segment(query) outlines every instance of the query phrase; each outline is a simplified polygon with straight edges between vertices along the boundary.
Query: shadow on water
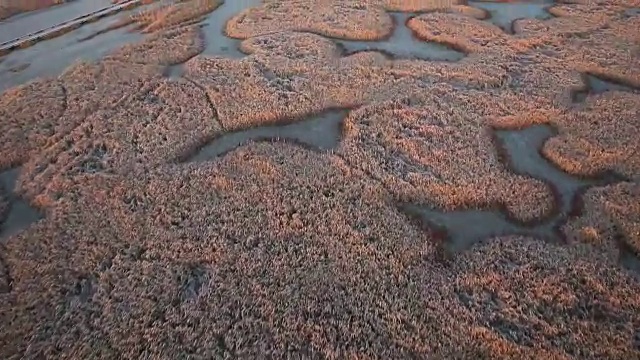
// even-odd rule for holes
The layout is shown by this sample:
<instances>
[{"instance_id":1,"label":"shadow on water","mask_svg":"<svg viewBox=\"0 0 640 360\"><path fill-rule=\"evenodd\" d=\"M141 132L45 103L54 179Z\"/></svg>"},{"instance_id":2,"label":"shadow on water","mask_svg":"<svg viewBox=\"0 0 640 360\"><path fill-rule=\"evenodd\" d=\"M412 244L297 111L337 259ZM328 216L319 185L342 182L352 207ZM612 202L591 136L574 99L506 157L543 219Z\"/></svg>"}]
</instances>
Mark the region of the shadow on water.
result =
<instances>
[{"instance_id":1,"label":"shadow on water","mask_svg":"<svg viewBox=\"0 0 640 360\"><path fill-rule=\"evenodd\" d=\"M345 55L361 52L372 51L380 52L394 59L407 59L435 61L457 61L465 57L464 53L457 51L439 43L424 41L415 36L412 30L406 26L407 21L411 19L416 14L393 12L389 13L393 18L394 24L394 28L393 32L389 38L384 40L376 41L335 40L344 50Z\"/></svg>"},{"instance_id":2,"label":"shadow on water","mask_svg":"<svg viewBox=\"0 0 640 360\"><path fill-rule=\"evenodd\" d=\"M612 79L607 79L603 77L587 73L582 76L584 84L584 89L573 92L573 102L583 102L591 94L601 94L610 91L614 91L635 92L639 90L623 84Z\"/></svg>"},{"instance_id":3,"label":"shadow on water","mask_svg":"<svg viewBox=\"0 0 640 360\"><path fill-rule=\"evenodd\" d=\"M540 150L546 140L555 135L555 130L547 125L537 125L518 130L494 130L495 139L503 160L514 173L529 176L543 181L553 188L557 208L546 218L531 224L522 224L506 216L504 212L498 210L480 209L445 211L415 204L401 204L400 209L413 218L445 233L447 238L443 250L448 254L454 254L465 250L476 243L495 236L516 235L530 236L553 242L562 242L563 238L558 229L569 217L575 215L581 194L590 187L606 185L626 180L614 174L603 174L589 179L569 175L553 165L541 155ZM620 260L624 263L631 263L627 261ZM626 258L631 254L625 253Z\"/></svg>"},{"instance_id":4,"label":"shadow on water","mask_svg":"<svg viewBox=\"0 0 640 360\"><path fill-rule=\"evenodd\" d=\"M487 11L490 17L487 20L510 34L514 34L513 25L515 20L527 18L543 20L549 19L553 16L546 10L555 2L546 0L544 1L518 2L491 2L469 1L468 5Z\"/></svg>"},{"instance_id":5,"label":"shadow on water","mask_svg":"<svg viewBox=\"0 0 640 360\"><path fill-rule=\"evenodd\" d=\"M26 228L33 223L43 218L43 214L31 206L24 200L16 196L13 192L20 170L19 168L15 168L0 173L0 186L5 192L9 201L9 210L4 222L0 223L0 243L9 237L18 233Z\"/></svg>"},{"instance_id":6,"label":"shadow on water","mask_svg":"<svg viewBox=\"0 0 640 360\"><path fill-rule=\"evenodd\" d=\"M318 150L324 151L332 149L338 146L341 137L342 123L349 110L329 110L300 121L284 125L279 125L256 127L241 131L224 134L205 146L193 156L186 159L186 162L198 162L207 161L229 152L242 145L252 141L290 141Z\"/></svg>"}]
</instances>

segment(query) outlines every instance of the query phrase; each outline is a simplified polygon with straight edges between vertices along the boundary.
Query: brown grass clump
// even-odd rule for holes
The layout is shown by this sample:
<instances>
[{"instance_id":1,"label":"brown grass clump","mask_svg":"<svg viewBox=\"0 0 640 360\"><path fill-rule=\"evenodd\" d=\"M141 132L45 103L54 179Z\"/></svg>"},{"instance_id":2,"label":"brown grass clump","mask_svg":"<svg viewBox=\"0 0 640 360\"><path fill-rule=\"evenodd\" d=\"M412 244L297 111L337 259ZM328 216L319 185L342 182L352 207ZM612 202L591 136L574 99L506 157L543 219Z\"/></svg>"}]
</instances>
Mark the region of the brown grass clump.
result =
<instances>
[{"instance_id":1,"label":"brown grass clump","mask_svg":"<svg viewBox=\"0 0 640 360\"><path fill-rule=\"evenodd\" d=\"M48 137L52 135L62 120L61 117L65 110L66 104L66 94L60 82L53 79L41 79L6 91L0 95L0 154L0 169L6 169L24 162L32 152L45 144Z\"/></svg>"},{"instance_id":2,"label":"brown grass clump","mask_svg":"<svg viewBox=\"0 0 640 360\"><path fill-rule=\"evenodd\" d=\"M393 26L392 20L382 7L374 4L353 0L346 1L342 0L297 0L293 1L270 1L259 7L250 8L235 16L226 23L226 34L234 38L245 39L259 35L283 31L302 31L311 32L330 37L358 40L375 40L384 38L391 33Z\"/></svg>"},{"instance_id":3,"label":"brown grass clump","mask_svg":"<svg viewBox=\"0 0 640 360\"><path fill-rule=\"evenodd\" d=\"M640 127L640 95L622 92L607 92L602 94L588 97L584 106L576 111L569 112L556 119L549 119L559 127L559 135L547 141L543 149L544 155L556 163L564 170L571 173L581 175L594 175L607 170L613 170L628 177L636 180L640 179L640 144L638 140Z\"/></svg>"},{"instance_id":4,"label":"brown grass clump","mask_svg":"<svg viewBox=\"0 0 640 360\"><path fill-rule=\"evenodd\" d=\"M331 156L313 153L291 145L254 144L235 151L218 161L184 169L168 169L124 181L103 178L100 186L85 184L77 201L59 203L50 217L8 242L6 256L14 281L13 291L0 304L0 345L0 355L7 359L18 353L30 358L45 354L49 356L115 356L123 358L166 356L173 359L181 354L252 357L268 354L279 359L288 356L369 357L403 358L412 353L424 354L441 346L459 346L440 330L440 312L424 306L411 269L428 266L433 248L429 237L412 226L390 201L384 190Z\"/></svg>"},{"instance_id":5,"label":"brown grass clump","mask_svg":"<svg viewBox=\"0 0 640 360\"><path fill-rule=\"evenodd\" d=\"M205 94L197 87L186 81L155 80L128 94L119 104L111 108L103 108L85 118L75 129L35 155L25 164L18 185L19 191L27 196L37 206L46 207L74 188L78 180L87 174L101 173L110 174L126 174L139 167L147 168L171 161L193 150L217 134L220 130L214 113Z\"/></svg>"},{"instance_id":6,"label":"brown grass clump","mask_svg":"<svg viewBox=\"0 0 640 360\"><path fill-rule=\"evenodd\" d=\"M31 11L42 9L67 2L64 0L0 0L0 20L2 20L21 13Z\"/></svg>"},{"instance_id":7,"label":"brown grass clump","mask_svg":"<svg viewBox=\"0 0 640 360\"><path fill-rule=\"evenodd\" d=\"M159 5L150 9L139 12L131 16L131 19L143 33L150 33L165 29L171 28L186 22L194 21L215 10L222 2L221 0L182 0L182 1Z\"/></svg>"},{"instance_id":8,"label":"brown grass clump","mask_svg":"<svg viewBox=\"0 0 640 360\"><path fill-rule=\"evenodd\" d=\"M490 240L488 244L475 246L472 250L456 259L450 267L455 277L450 284L440 287L444 291L451 287L456 297L456 302L468 311L476 327L474 332L484 338L484 358L541 358L568 359L572 358L591 359L626 359L637 358L640 354L637 344L637 325L640 320L640 284L637 278L621 269L611 260L592 247L584 246L563 247L544 243L538 240L519 237Z\"/></svg>"},{"instance_id":9,"label":"brown grass clump","mask_svg":"<svg viewBox=\"0 0 640 360\"><path fill-rule=\"evenodd\" d=\"M0 169L4 169L22 164L42 149L63 137L83 122L86 117L100 109L108 109L116 106L124 99L142 88L144 84L154 78L159 78L162 72L161 66L119 61L112 58L95 63L80 62L71 66L57 79L40 79L6 91L0 95L0 138L2 158L0 162ZM118 53L120 59L133 61L144 58L126 58Z\"/></svg>"},{"instance_id":10,"label":"brown grass clump","mask_svg":"<svg viewBox=\"0 0 640 360\"><path fill-rule=\"evenodd\" d=\"M628 246L638 257L640 253L640 186L636 183L621 183L605 187L591 189L584 195L582 213L568 222L562 229L569 240L575 242L585 242L598 246L603 252L612 254L616 259L619 255L620 246Z\"/></svg>"},{"instance_id":11,"label":"brown grass clump","mask_svg":"<svg viewBox=\"0 0 640 360\"><path fill-rule=\"evenodd\" d=\"M448 81L461 86L480 87L501 83L501 69L491 62L439 63L423 61L391 61L376 52L359 53L346 57L340 57L341 50L332 42L320 36L308 33L283 32L249 39L242 43L241 48L253 54L241 60L198 57L186 63L186 76L197 82L205 88L219 113L221 121L227 131L281 121L335 107L350 107L370 102L405 97L414 92L427 90L433 83Z\"/></svg>"},{"instance_id":12,"label":"brown grass clump","mask_svg":"<svg viewBox=\"0 0 640 360\"><path fill-rule=\"evenodd\" d=\"M382 3L385 8L389 11L410 12L426 12L447 9L455 6L464 5L466 1L462 0L383 0Z\"/></svg>"},{"instance_id":13,"label":"brown grass clump","mask_svg":"<svg viewBox=\"0 0 640 360\"><path fill-rule=\"evenodd\" d=\"M106 58L139 64L170 65L176 64L184 62L202 52L205 46L203 35L199 27L195 26L187 26L158 32L148 36L141 42L124 46Z\"/></svg>"},{"instance_id":14,"label":"brown grass clump","mask_svg":"<svg viewBox=\"0 0 640 360\"><path fill-rule=\"evenodd\" d=\"M352 165L362 169L383 182L400 201L426 203L449 210L499 205L504 206L517 220L528 221L545 216L553 207L553 197L549 188L539 181L512 174L500 161L488 130L484 125L482 117L470 110L464 95L459 97L451 87L432 88L428 94L410 99L410 103L392 102L372 105L353 112L345 121L345 138L339 152ZM487 97L484 100L488 109L492 100Z\"/></svg>"}]
</instances>

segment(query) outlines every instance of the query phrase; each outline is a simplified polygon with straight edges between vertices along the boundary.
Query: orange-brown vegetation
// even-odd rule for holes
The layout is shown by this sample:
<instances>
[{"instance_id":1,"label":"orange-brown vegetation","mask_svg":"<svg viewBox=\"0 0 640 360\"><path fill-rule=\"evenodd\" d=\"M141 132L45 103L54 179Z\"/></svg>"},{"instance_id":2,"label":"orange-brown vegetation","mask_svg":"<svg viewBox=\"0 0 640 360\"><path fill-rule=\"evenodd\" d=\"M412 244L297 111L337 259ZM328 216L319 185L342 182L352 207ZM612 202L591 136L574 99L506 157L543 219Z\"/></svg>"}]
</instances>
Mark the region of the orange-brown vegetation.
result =
<instances>
[{"instance_id":1,"label":"orange-brown vegetation","mask_svg":"<svg viewBox=\"0 0 640 360\"><path fill-rule=\"evenodd\" d=\"M522 20L518 22L518 31L520 35L529 38L537 38L546 45L540 49L542 54L551 54L567 67L571 67L577 71L598 74L624 82L634 86L640 86L640 76L636 70L640 65L640 59L637 55L640 38L639 32L629 30L640 26L640 16L624 16L626 7L609 2L599 2L590 1L583 4L577 5L559 4L551 8L551 12L558 17L543 21L535 20Z\"/></svg>"},{"instance_id":2,"label":"orange-brown vegetation","mask_svg":"<svg viewBox=\"0 0 640 360\"><path fill-rule=\"evenodd\" d=\"M8 90L0 95L0 139L0 169L6 169L26 161L32 151L44 146L48 137L54 135L56 126L65 110L66 101L64 88L57 81L44 79L32 82L19 87Z\"/></svg>"},{"instance_id":3,"label":"orange-brown vegetation","mask_svg":"<svg viewBox=\"0 0 640 360\"><path fill-rule=\"evenodd\" d=\"M588 96L585 103L571 104L571 92L583 87L580 72L591 72L632 85L637 82L637 16L624 13L637 0L556 5L553 20L519 20L510 36L461 1L331 0L270 1L234 16L225 27L231 36L242 39L243 60L198 56L204 46L202 32L191 23L215 5L196 1L183 2L142 22L150 33L142 43L128 46L95 63L76 63L56 79L41 79L0 94L0 170L22 165L15 191L46 212L46 217L0 244L0 359L85 358L466 358L639 359L640 283L616 263L620 238L638 253L640 204L638 150L638 94L617 92ZM562 228L570 242L561 246L521 237L489 239L447 260L437 250L448 240L414 224L396 208L401 201L419 202L445 209L503 206L516 221L536 220L552 211L551 189L543 182L510 172L492 140L490 126L517 127L552 122L560 132L543 147L544 154L568 171L582 176L613 169L632 181L586 192L582 213ZM249 143L209 162L174 164L211 139L226 132L293 120L334 107L354 107L345 121L342 140L335 152L319 153L288 143ZM387 10L428 11L407 22L419 37L463 49L469 56L455 63L392 59L375 51L345 56L334 40L320 35L354 39L381 39L390 34L393 24ZM165 68L189 59L184 80L163 79Z\"/></svg>"},{"instance_id":4,"label":"orange-brown vegetation","mask_svg":"<svg viewBox=\"0 0 640 360\"><path fill-rule=\"evenodd\" d=\"M66 2L63 0L0 0L0 20L16 15L20 13L42 9Z\"/></svg>"},{"instance_id":5,"label":"orange-brown vegetation","mask_svg":"<svg viewBox=\"0 0 640 360\"><path fill-rule=\"evenodd\" d=\"M149 33L178 26L186 22L197 20L218 7L223 2L220 0L183 0L178 2L162 3L149 9L141 11L131 16L131 19L143 33Z\"/></svg>"},{"instance_id":6,"label":"orange-brown vegetation","mask_svg":"<svg viewBox=\"0 0 640 360\"><path fill-rule=\"evenodd\" d=\"M590 189L583 197L583 204L582 213L567 223L562 229L569 240L576 242L585 242L598 246L600 251L612 254L616 257L620 255L618 250L620 246L630 248L636 255L640 255L640 185L636 183L620 183L620 184L599 188Z\"/></svg>"},{"instance_id":7,"label":"orange-brown vegetation","mask_svg":"<svg viewBox=\"0 0 640 360\"><path fill-rule=\"evenodd\" d=\"M348 39L371 40L383 38L391 33L393 25L392 19L381 6L356 0L296 0L294 1L273 1L265 2L262 6L247 9L230 19L226 25L226 32L229 37L244 39L259 35L283 31L303 31L315 33L327 36Z\"/></svg>"},{"instance_id":8,"label":"orange-brown vegetation","mask_svg":"<svg viewBox=\"0 0 640 360\"><path fill-rule=\"evenodd\" d=\"M204 48L204 43L201 31L197 26L186 26L162 31L149 35L142 42L126 45L108 56L108 58L116 59L120 61L141 64L170 65L184 62L202 52Z\"/></svg>"},{"instance_id":9,"label":"orange-brown vegetation","mask_svg":"<svg viewBox=\"0 0 640 360\"><path fill-rule=\"evenodd\" d=\"M466 1L462 0L382 0L377 2L382 4L386 10L390 11L413 12L426 12L447 9L456 6L464 5Z\"/></svg>"},{"instance_id":10,"label":"orange-brown vegetation","mask_svg":"<svg viewBox=\"0 0 640 360\"><path fill-rule=\"evenodd\" d=\"M433 246L429 238L398 212L385 191L332 156L313 153L295 146L265 143L246 146L215 162L183 168L170 168L129 178L99 176L78 188L78 199L59 202L50 217L8 242L5 254L13 279L13 290L0 301L1 335L3 357L19 351L29 358L44 354L51 356L106 356L110 352L129 359L142 351L151 356L175 357L188 351L195 355L234 353L244 357L313 353L333 357L389 355L395 357L436 346L438 337L446 341L446 336L422 337L437 328L436 316L421 301L418 284L409 277L411 268L429 266ZM404 321L420 326L422 335L417 336L413 328L401 326ZM432 323L420 321L422 316L430 317Z\"/></svg>"},{"instance_id":11,"label":"orange-brown vegetation","mask_svg":"<svg viewBox=\"0 0 640 360\"><path fill-rule=\"evenodd\" d=\"M540 218L550 211L553 205L553 197L549 188L539 181L511 173L500 160L488 129L481 117L470 115L471 106L467 100L474 95L460 96L452 89L444 87L432 88L428 93L410 98L408 102L395 101L373 105L352 112L345 122L345 136L339 152L352 166L360 168L380 180L403 202L420 202L447 209L500 205L505 206L514 217L524 221ZM475 101L485 101L486 108L490 110L492 99L485 97Z\"/></svg>"},{"instance_id":12,"label":"orange-brown vegetation","mask_svg":"<svg viewBox=\"0 0 640 360\"><path fill-rule=\"evenodd\" d=\"M216 135L220 130L215 114L208 101L204 92L189 82L182 80L153 79L128 94L111 108L104 107L89 115L71 131L32 157L24 166L18 186L19 192L25 195L40 207L46 207L77 186L85 175L97 173L111 174L115 173L124 174L131 173L138 168L149 168L165 163L192 151Z\"/></svg>"},{"instance_id":13,"label":"orange-brown vegetation","mask_svg":"<svg viewBox=\"0 0 640 360\"><path fill-rule=\"evenodd\" d=\"M576 357L586 359L620 359L637 357L640 351L637 346L637 325L640 320L640 283L634 275L620 270L615 262L595 248L583 245L569 246L551 245L536 239L514 237L488 240L487 245L477 245L454 261L450 267L455 277L441 286L428 281L426 286L437 287L430 292L445 292L453 289L457 305L465 307L466 316L473 318L474 333L485 340L474 358L536 358L571 359Z\"/></svg>"}]
</instances>

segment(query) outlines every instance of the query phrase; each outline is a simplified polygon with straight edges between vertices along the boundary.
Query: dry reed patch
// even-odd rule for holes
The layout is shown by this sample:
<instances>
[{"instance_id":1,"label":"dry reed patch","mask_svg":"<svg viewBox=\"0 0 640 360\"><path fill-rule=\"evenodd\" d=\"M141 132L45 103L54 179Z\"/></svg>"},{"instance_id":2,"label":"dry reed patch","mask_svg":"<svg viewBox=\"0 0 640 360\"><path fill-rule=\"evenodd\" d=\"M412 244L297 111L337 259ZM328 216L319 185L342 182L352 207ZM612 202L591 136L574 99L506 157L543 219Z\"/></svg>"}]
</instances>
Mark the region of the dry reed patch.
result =
<instances>
[{"instance_id":1,"label":"dry reed patch","mask_svg":"<svg viewBox=\"0 0 640 360\"><path fill-rule=\"evenodd\" d=\"M509 47L511 41L509 35L505 34L500 28L492 24L470 17L459 14L451 13L437 13L423 14L413 18L407 23L408 27L415 32L417 36L426 41L432 41L448 45L467 53L497 52L499 48Z\"/></svg>"},{"instance_id":2,"label":"dry reed patch","mask_svg":"<svg viewBox=\"0 0 640 360\"><path fill-rule=\"evenodd\" d=\"M64 0L0 0L0 20L2 20L21 13L31 11L42 9L67 2Z\"/></svg>"},{"instance_id":3,"label":"dry reed patch","mask_svg":"<svg viewBox=\"0 0 640 360\"><path fill-rule=\"evenodd\" d=\"M590 3L585 5L558 5L552 8L551 12L559 16L542 22L524 20L518 23L520 36L529 39L537 39L538 43L542 46L541 53L549 53L563 63L566 68L570 68L583 72L598 74L624 82L634 86L640 86L640 76L637 71L640 67L640 63L638 59L640 36L635 32L628 29L640 27L640 17L623 17L624 7L607 4Z\"/></svg>"},{"instance_id":4,"label":"dry reed patch","mask_svg":"<svg viewBox=\"0 0 640 360\"><path fill-rule=\"evenodd\" d=\"M181 63L186 61L202 52L205 46L203 35L199 27L195 26L188 26L186 27L172 29L155 33L148 36L142 41L134 44L126 45L108 56L106 58L127 62L139 64L170 65Z\"/></svg>"},{"instance_id":5,"label":"dry reed patch","mask_svg":"<svg viewBox=\"0 0 640 360\"><path fill-rule=\"evenodd\" d=\"M572 4L593 5L611 5L629 7L640 7L640 0L561 0L560 3Z\"/></svg>"},{"instance_id":6,"label":"dry reed patch","mask_svg":"<svg viewBox=\"0 0 640 360\"><path fill-rule=\"evenodd\" d=\"M559 129L559 135L548 140L543 148L543 154L567 172L579 175L594 175L608 170L612 170L627 177L634 179L640 179L640 159L637 155L640 151L640 143L638 139L640 128L640 95L626 92L610 91L602 94L589 96L582 108L569 112L555 119L550 119Z\"/></svg>"},{"instance_id":7,"label":"dry reed patch","mask_svg":"<svg viewBox=\"0 0 640 360\"><path fill-rule=\"evenodd\" d=\"M594 74L599 74L605 77L615 79L635 87L640 87L640 35L638 31L630 31L629 29L640 29L640 17L631 17L623 19L611 21L606 28L592 32L584 36L572 40L567 46L567 54L566 61L574 65L578 70Z\"/></svg>"},{"instance_id":8,"label":"dry reed patch","mask_svg":"<svg viewBox=\"0 0 640 360\"><path fill-rule=\"evenodd\" d=\"M540 181L513 174L501 163L490 134L481 115L468 108L464 97L458 97L451 87L433 88L427 96L411 98L409 104L395 101L372 105L352 112L345 121L344 139L339 152L348 162L382 181L400 201L425 203L449 210L460 208L473 208L499 205L505 207L512 216L522 221L530 221L541 217L550 212L553 206L553 197L549 188ZM493 100L486 96L486 109Z\"/></svg>"},{"instance_id":9,"label":"dry reed patch","mask_svg":"<svg viewBox=\"0 0 640 360\"><path fill-rule=\"evenodd\" d=\"M141 87L144 80L154 76L159 76L161 69L148 66L109 61L97 63L79 63L69 68L57 80L49 79L41 79L9 90L0 95L0 123L2 130L0 150L2 155L0 162L0 168L6 168L24 163L32 156L72 130L82 122L86 116L101 108L109 108L114 106L133 90Z\"/></svg>"},{"instance_id":10,"label":"dry reed patch","mask_svg":"<svg viewBox=\"0 0 640 360\"><path fill-rule=\"evenodd\" d=\"M383 189L329 155L318 154L290 145L261 143L243 147L214 162L183 168L169 168L99 186L87 183L77 201L64 201L53 210L53 215L7 244L7 257L11 265L20 268L14 276L13 305L0 301L1 316L18 320L0 330L0 339L14 339L13 347L0 347L0 352L5 359L24 350L27 357L45 354L62 357L71 354L91 355L94 351L112 351L123 358L137 358L141 349L150 357L217 354L258 357L265 352L279 358L312 353L332 357L402 357L436 348L441 341L449 342L438 320L447 315L436 303L430 309L420 300L419 285L410 277L413 269L429 266L433 248L430 237L413 226L398 212Z\"/></svg>"},{"instance_id":11,"label":"dry reed patch","mask_svg":"<svg viewBox=\"0 0 640 360\"><path fill-rule=\"evenodd\" d=\"M636 255L640 255L640 186L636 183L622 183L605 187L589 189L583 197L583 204L582 213L568 222L562 229L569 240L575 242L583 242L595 245L603 252L611 254L616 258L620 255L619 251L620 245L630 247Z\"/></svg>"},{"instance_id":12,"label":"dry reed patch","mask_svg":"<svg viewBox=\"0 0 640 360\"><path fill-rule=\"evenodd\" d=\"M414 92L425 91L435 83L449 81L462 87L474 87L499 86L503 80L504 71L493 62L438 63L423 61L391 61L374 52L360 53L340 58L341 51L335 44L320 36L307 33L283 32L247 39L241 46L243 50L252 54L240 60L204 57L195 58L186 63L186 76L197 82L205 88L217 109L225 129L233 130L282 121L335 107L350 107L365 103L405 97Z\"/></svg>"},{"instance_id":13,"label":"dry reed patch","mask_svg":"<svg viewBox=\"0 0 640 360\"><path fill-rule=\"evenodd\" d=\"M640 320L640 284L637 278L618 267L612 259L603 255L595 248L583 245L563 246L548 244L536 239L513 237L492 240L483 245L478 245L453 261L451 269L455 276L452 282L459 304L468 309L478 326L490 341L487 345L488 350L516 348L501 355L511 358L538 358L543 350L555 358L616 359L637 358L640 354L637 345L637 325Z\"/></svg>"},{"instance_id":14,"label":"dry reed patch","mask_svg":"<svg viewBox=\"0 0 640 360\"><path fill-rule=\"evenodd\" d=\"M131 16L131 19L143 33L150 33L171 28L181 24L199 19L216 9L222 2L221 0L184 0L176 2L163 3L147 10L141 11Z\"/></svg>"},{"instance_id":15,"label":"dry reed patch","mask_svg":"<svg viewBox=\"0 0 640 360\"><path fill-rule=\"evenodd\" d=\"M147 169L176 159L193 151L221 131L215 115L204 93L194 85L186 81L171 81L162 79L146 84L141 90L128 94L121 104L112 109L102 109L86 117L78 127L33 157L25 164L18 186L19 190L40 207L47 207L70 191L77 184L77 178L89 174L100 173L111 174L115 173L126 174L139 167Z\"/></svg>"},{"instance_id":16,"label":"dry reed patch","mask_svg":"<svg viewBox=\"0 0 640 360\"><path fill-rule=\"evenodd\" d=\"M64 121L61 117L65 110L66 97L64 89L58 80L50 79L40 79L18 87L10 89L0 95L0 169L6 169L22 163L27 160L32 152L45 144L48 137L54 134L58 126Z\"/></svg>"},{"instance_id":17,"label":"dry reed patch","mask_svg":"<svg viewBox=\"0 0 640 360\"><path fill-rule=\"evenodd\" d=\"M270 58L284 58L292 60L309 60L323 65L330 62L338 59L341 55L341 51L333 41L321 36L299 32L281 32L278 33L253 37L241 42L240 49L247 54L262 58L266 61Z\"/></svg>"},{"instance_id":18,"label":"dry reed patch","mask_svg":"<svg viewBox=\"0 0 640 360\"><path fill-rule=\"evenodd\" d=\"M382 0L381 2L388 11L409 12L425 12L446 9L456 5L464 5L465 1L461 0Z\"/></svg>"},{"instance_id":19,"label":"dry reed patch","mask_svg":"<svg viewBox=\"0 0 640 360\"><path fill-rule=\"evenodd\" d=\"M356 40L374 40L381 39L389 35L393 28L393 21L381 6L365 2L353 0L346 1L330 0L313 1L309 0L296 0L294 1L270 1L259 7L250 8L231 18L226 25L226 35L235 38L244 39L265 34L283 31L303 31L316 33L325 36Z\"/></svg>"},{"instance_id":20,"label":"dry reed patch","mask_svg":"<svg viewBox=\"0 0 640 360\"><path fill-rule=\"evenodd\" d=\"M67 96L67 107L65 115L69 130L75 128L84 118L100 109L110 109L115 107L130 95L138 91L151 81L160 78L163 70L162 66L128 63L111 59L107 59L97 62L80 62L69 67L59 78L66 90Z\"/></svg>"},{"instance_id":21,"label":"dry reed patch","mask_svg":"<svg viewBox=\"0 0 640 360\"><path fill-rule=\"evenodd\" d=\"M608 4L598 4L594 2L586 4L556 4L549 8L547 11L555 17L546 20L530 19L523 19L516 21L514 29L517 34L530 37L542 37L560 48L566 39L583 36L587 33L601 29L614 18L618 17L622 8Z\"/></svg>"}]
</instances>

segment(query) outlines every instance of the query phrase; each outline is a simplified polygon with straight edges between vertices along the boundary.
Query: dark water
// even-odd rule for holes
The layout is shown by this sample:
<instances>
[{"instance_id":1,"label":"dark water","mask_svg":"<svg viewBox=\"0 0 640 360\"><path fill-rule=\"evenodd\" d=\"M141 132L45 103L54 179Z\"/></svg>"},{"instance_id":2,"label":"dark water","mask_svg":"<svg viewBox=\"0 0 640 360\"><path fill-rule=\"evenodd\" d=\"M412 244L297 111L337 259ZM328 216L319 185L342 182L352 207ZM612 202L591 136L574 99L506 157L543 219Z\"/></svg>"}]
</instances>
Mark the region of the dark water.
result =
<instances>
[{"instance_id":1,"label":"dark water","mask_svg":"<svg viewBox=\"0 0 640 360\"><path fill-rule=\"evenodd\" d=\"M242 145L252 141L291 141L314 149L323 151L330 150L338 146L341 136L342 123L348 112L347 110L331 110L312 116L307 119L285 125L262 126L236 132L227 133L215 139L193 156L185 161L190 162L198 162L210 160L222 155Z\"/></svg>"},{"instance_id":2,"label":"dark water","mask_svg":"<svg viewBox=\"0 0 640 360\"><path fill-rule=\"evenodd\" d=\"M530 236L553 242L562 242L562 237L557 229L575 212L578 198L590 187L611 184L625 180L612 174L605 174L589 179L572 176L560 170L542 156L539 150L547 139L555 134L554 129L546 125L537 125L520 130L495 130L497 144L506 156L508 167L515 173L538 179L550 185L554 191L556 208L553 213L533 224L522 224L510 219L500 210L480 209L444 211L416 204L401 204L400 209L412 217L416 218L432 227L445 233L447 238L443 249L451 255L465 250L476 243L495 236L516 235ZM627 252L623 252L625 259L620 260L625 264L631 264L634 257Z\"/></svg>"},{"instance_id":3,"label":"dark water","mask_svg":"<svg viewBox=\"0 0 640 360\"><path fill-rule=\"evenodd\" d=\"M202 23L202 27L205 37L206 47L202 54L212 56L218 56L228 58L241 58L246 56L238 49L242 39L234 39L227 36L225 32L225 27L228 20L242 11L248 8L258 6L262 4L262 0L225 0L224 3L211 13Z\"/></svg>"},{"instance_id":4,"label":"dark water","mask_svg":"<svg viewBox=\"0 0 640 360\"><path fill-rule=\"evenodd\" d=\"M261 0L227 0L208 15L200 25L204 36L205 44L205 48L200 55L239 59L247 56L239 50L242 39L235 39L227 36L225 30L227 21L242 11L248 8L258 6L262 4ZM165 76L170 77L181 77L184 73L184 63L169 66L165 72Z\"/></svg>"},{"instance_id":5,"label":"dark water","mask_svg":"<svg viewBox=\"0 0 640 360\"><path fill-rule=\"evenodd\" d=\"M43 218L43 214L34 208L30 206L27 202L20 198L15 196L13 192L20 169L16 168L4 172L0 172L0 185L8 196L10 204L9 212L4 222L0 224L0 243L9 237L18 233L26 228L33 223Z\"/></svg>"},{"instance_id":6,"label":"dark water","mask_svg":"<svg viewBox=\"0 0 640 360\"><path fill-rule=\"evenodd\" d=\"M552 17L550 13L546 10L554 1L539 1L519 2L515 1L509 2L489 2L469 1L469 5L478 8L486 10L490 15L488 21L499 27L508 33L512 34L513 30L512 26L514 21L518 19L530 18L544 20Z\"/></svg>"},{"instance_id":7,"label":"dark water","mask_svg":"<svg viewBox=\"0 0 640 360\"><path fill-rule=\"evenodd\" d=\"M374 51L381 52L392 58L399 59L414 59L434 61L457 61L463 58L465 54L438 43L423 41L416 37L411 30L405 24L414 14L393 12L389 14L394 18L394 31L388 39L377 41L365 41L337 40L337 42L344 50L347 55L359 52L368 51Z\"/></svg>"},{"instance_id":8,"label":"dark water","mask_svg":"<svg viewBox=\"0 0 640 360\"><path fill-rule=\"evenodd\" d=\"M581 102L585 100L589 94L600 94L609 91L623 91L627 92L638 91L638 90L628 86L612 81L590 74L583 74L583 82L585 83L586 89L585 90L577 91L573 94L573 98L574 102Z\"/></svg>"}]
</instances>

